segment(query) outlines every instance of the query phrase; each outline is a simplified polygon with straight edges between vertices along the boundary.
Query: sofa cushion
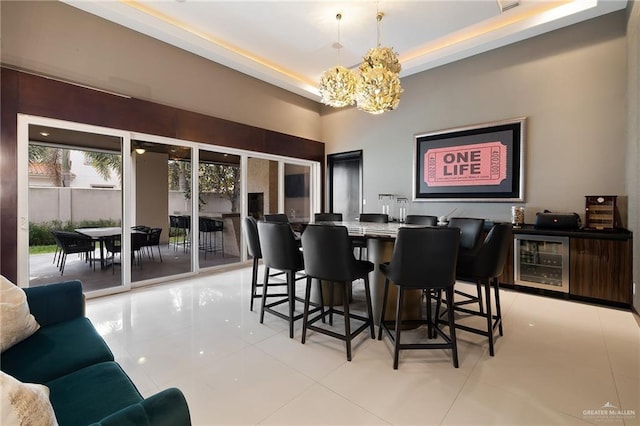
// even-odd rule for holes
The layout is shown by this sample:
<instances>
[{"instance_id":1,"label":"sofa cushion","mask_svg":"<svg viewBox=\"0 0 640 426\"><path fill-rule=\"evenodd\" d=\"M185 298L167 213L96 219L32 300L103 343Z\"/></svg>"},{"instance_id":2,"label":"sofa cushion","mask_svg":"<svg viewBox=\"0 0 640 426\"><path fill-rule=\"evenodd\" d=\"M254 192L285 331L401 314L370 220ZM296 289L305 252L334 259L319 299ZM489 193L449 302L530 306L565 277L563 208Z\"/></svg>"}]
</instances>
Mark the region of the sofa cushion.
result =
<instances>
[{"instance_id":1,"label":"sofa cushion","mask_svg":"<svg viewBox=\"0 0 640 426\"><path fill-rule=\"evenodd\" d=\"M33 316L30 312L26 296L24 291L4 277L0 275L0 352L3 352L32 335L40 327Z\"/></svg>"},{"instance_id":2,"label":"sofa cushion","mask_svg":"<svg viewBox=\"0 0 640 426\"><path fill-rule=\"evenodd\" d=\"M24 382L44 383L96 363L107 361L113 361L113 355L104 341L87 318L83 317L41 328L29 338L2 353L0 360L1 370Z\"/></svg>"},{"instance_id":3,"label":"sofa cushion","mask_svg":"<svg viewBox=\"0 0 640 426\"><path fill-rule=\"evenodd\" d=\"M46 383L50 390L50 399L55 411L57 419L61 426L85 425L97 422L113 413L131 405L142 401L142 397L128 377L116 362L104 362L87 367Z\"/></svg>"},{"instance_id":4,"label":"sofa cushion","mask_svg":"<svg viewBox=\"0 0 640 426\"><path fill-rule=\"evenodd\" d=\"M0 399L1 403L0 412L0 424L7 425L57 426L57 423L53 408L49 400L49 390L46 386L39 384L23 383L7 374L0 372Z\"/></svg>"},{"instance_id":5,"label":"sofa cushion","mask_svg":"<svg viewBox=\"0 0 640 426\"><path fill-rule=\"evenodd\" d=\"M190 415L186 400L181 391L175 388L169 388L155 394L135 404L131 405L104 418L99 422L89 425L92 426L123 426L127 425L136 426L170 426L191 425Z\"/></svg>"}]
</instances>

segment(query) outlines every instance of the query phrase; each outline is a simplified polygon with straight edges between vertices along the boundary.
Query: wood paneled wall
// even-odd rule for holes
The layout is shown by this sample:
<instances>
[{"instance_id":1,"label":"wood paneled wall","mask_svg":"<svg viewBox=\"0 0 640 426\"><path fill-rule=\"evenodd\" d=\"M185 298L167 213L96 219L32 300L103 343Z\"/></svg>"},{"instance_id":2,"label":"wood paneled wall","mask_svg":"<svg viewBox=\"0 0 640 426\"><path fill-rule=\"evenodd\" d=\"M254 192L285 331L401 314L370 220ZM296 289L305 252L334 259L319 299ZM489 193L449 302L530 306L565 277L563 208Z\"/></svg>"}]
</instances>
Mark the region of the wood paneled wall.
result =
<instances>
[{"instance_id":1,"label":"wood paneled wall","mask_svg":"<svg viewBox=\"0 0 640 426\"><path fill-rule=\"evenodd\" d=\"M0 68L1 91L0 190L0 272L10 280L16 280L17 272L17 149L17 114L21 113L118 129L151 134L209 144L316 161L324 165L324 144L319 142L154 103L133 98L128 98L6 68Z\"/></svg>"}]
</instances>

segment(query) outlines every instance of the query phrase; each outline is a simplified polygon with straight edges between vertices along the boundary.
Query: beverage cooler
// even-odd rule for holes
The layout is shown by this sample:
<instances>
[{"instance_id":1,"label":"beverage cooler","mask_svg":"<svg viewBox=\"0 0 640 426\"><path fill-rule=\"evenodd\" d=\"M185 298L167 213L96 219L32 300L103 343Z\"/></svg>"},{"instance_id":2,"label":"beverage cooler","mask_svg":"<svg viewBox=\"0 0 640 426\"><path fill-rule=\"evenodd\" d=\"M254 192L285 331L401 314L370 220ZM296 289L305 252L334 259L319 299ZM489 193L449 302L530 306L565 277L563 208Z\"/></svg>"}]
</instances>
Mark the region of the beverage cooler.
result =
<instances>
[{"instance_id":1,"label":"beverage cooler","mask_svg":"<svg viewBox=\"0 0 640 426\"><path fill-rule=\"evenodd\" d=\"M569 237L563 237L516 234L514 238L514 282L518 285L567 293L569 292Z\"/></svg>"}]
</instances>

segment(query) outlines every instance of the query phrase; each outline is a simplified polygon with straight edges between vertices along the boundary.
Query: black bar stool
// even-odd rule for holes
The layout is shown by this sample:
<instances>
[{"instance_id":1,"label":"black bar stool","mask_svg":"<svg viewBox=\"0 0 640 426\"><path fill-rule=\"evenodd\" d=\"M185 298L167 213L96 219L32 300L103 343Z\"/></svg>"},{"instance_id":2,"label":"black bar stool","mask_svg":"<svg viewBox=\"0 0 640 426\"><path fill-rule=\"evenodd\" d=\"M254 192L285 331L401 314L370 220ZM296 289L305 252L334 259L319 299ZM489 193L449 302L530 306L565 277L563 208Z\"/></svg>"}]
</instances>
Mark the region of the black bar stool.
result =
<instances>
[{"instance_id":1,"label":"black bar stool","mask_svg":"<svg viewBox=\"0 0 640 426\"><path fill-rule=\"evenodd\" d=\"M258 232L265 270L260 319L260 323L263 323L264 313L267 312L289 321L289 337L293 338L294 321L302 318L302 314L295 315L295 301L305 302L302 298L295 298L295 280L304 278L304 275L296 278L296 273L304 270L303 256L289 223L273 222L258 222ZM270 303L266 303L268 296L267 291L269 287L268 281L270 269L276 269L285 272L287 284L287 297ZM288 303L288 314L284 314L274 308L283 303ZM313 312L322 308L318 307Z\"/></svg>"},{"instance_id":2,"label":"black bar stool","mask_svg":"<svg viewBox=\"0 0 640 426\"><path fill-rule=\"evenodd\" d=\"M408 224L420 225L429 226L437 226L437 217L429 215L407 215L405 219L405 223Z\"/></svg>"},{"instance_id":3,"label":"black bar stool","mask_svg":"<svg viewBox=\"0 0 640 426\"><path fill-rule=\"evenodd\" d=\"M471 315L485 317L487 324L486 330L477 329L458 323L457 328L488 337L490 355L494 357L494 335L497 328L501 337L503 334L503 330L501 313L498 277L502 274L508 253L509 247L512 243L512 225L508 223L499 223L494 225L486 237L477 253L459 256L456 276L458 280L475 282L479 286L484 284L485 292L485 311L475 311L464 307L459 304L454 304L454 310ZM492 315L491 288L493 286L496 308L496 313ZM436 309L436 315L439 319L440 302Z\"/></svg>"},{"instance_id":4,"label":"black bar stool","mask_svg":"<svg viewBox=\"0 0 640 426\"><path fill-rule=\"evenodd\" d=\"M454 368L458 368L458 359L453 309L453 290L460 234L456 228L399 228L391 262L380 265L381 271L386 275L378 341L382 339L384 330L394 344L394 355L393 368L397 370L400 350L411 349L451 349ZM403 306L405 290L422 289L427 296L427 318L423 320L411 320L412 324L426 324L429 338L433 330L444 339L445 343L419 343L405 344L401 343L401 332L403 321ZM444 290L447 296L449 336L438 327L438 322L431 319L431 295L434 290L440 292ZM395 321L384 321L390 281L398 287L398 291ZM391 332L391 326L395 326L395 333Z\"/></svg>"},{"instance_id":5,"label":"black bar stool","mask_svg":"<svg viewBox=\"0 0 640 426\"><path fill-rule=\"evenodd\" d=\"M449 220L448 227L459 229L461 234L460 241L460 247L459 256L471 256L477 253L482 243L482 237L484 229L484 219L472 218L458 218L454 217ZM466 299L456 302L457 305L473 304L477 302L479 305L480 312L484 312L483 305L482 292L481 285L478 283L476 287L476 296L456 289L453 291Z\"/></svg>"},{"instance_id":6,"label":"black bar stool","mask_svg":"<svg viewBox=\"0 0 640 426\"><path fill-rule=\"evenodd\" d=\"M369 327L372 340L375 335L369 281L368 274L374 270L373 262L355 260L347 229L343 226L321 225L308 225L302 236L303 257L307 276L303 322L302 343L305 344L307 329L312 330L344 341L346 345L347 360L351 362L351 340ZM312 278L317 279L320 294L322 294L322 281L330 282L330 298L329 309L309 320L309 309ZM364 279L367 312L367 317L349 312L349 284L358 279ZM334 313L344 316L344 334L337 333L329 329L313 325L318 321L323 320L328 315L332 326L332 317ZM343 311L338 311L333 304L334 284L340 284L342 289ZM359 320L363 323L351 332L351 319Z\"/></svg>"},{"instance_id":7,"label":"black bar stool","mask_svg":"<svg viewBox=\"0 0 640 426\"><path fill-rule=\"evenodd\" d=\"M259 260L262 259L262 255L256 220L252 217L246 217L244 220L244 233L249 255L253 258L252 267L251 295L250 310L253 311L254 301L255 298L262 298L262 294L258 294L257 289L262 288L264 284L257 282L258 278ZM275 293L268 296L270 297L283 297L287 296L287 293ZM270 286L286 286L286 283L275 283Z\"/></svg>"}]
</instances>

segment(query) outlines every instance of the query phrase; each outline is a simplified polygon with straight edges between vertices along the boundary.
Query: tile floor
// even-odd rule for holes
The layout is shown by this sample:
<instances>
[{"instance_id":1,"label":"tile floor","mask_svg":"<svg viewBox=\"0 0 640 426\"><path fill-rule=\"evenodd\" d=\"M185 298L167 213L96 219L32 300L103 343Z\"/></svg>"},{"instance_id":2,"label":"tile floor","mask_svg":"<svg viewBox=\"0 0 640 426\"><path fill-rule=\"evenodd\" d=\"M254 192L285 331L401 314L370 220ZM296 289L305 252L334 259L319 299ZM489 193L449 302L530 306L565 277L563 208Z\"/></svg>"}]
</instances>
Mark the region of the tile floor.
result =
<instances>
[{"instance_id":1,"label":"tile floor","mask_svg":"<svg viewBox=\"0 0 640 426\"><path fill-rule=\"evenodd\" d=\"M187 398L194 425L544 425L591 424L640 425L640 329L630 312L502 290L502 300L505 335L496 342L496 357L489 357L486 338L458 331L460 369L453 369L448 351L402 351L398 370L392 370L392 350L388 339L370 340L367 331L358 336L351 362L347 362L342 342L310 331L305 345L300 344L301 324L297 324L295 338L289 340L286 322L267 313L264 324L259 324L259 309L249 310L250 267L135 290L128 293L87 300L87 314L145 397L171 385L180 388Z\"/></svg>"}]
</instances>

